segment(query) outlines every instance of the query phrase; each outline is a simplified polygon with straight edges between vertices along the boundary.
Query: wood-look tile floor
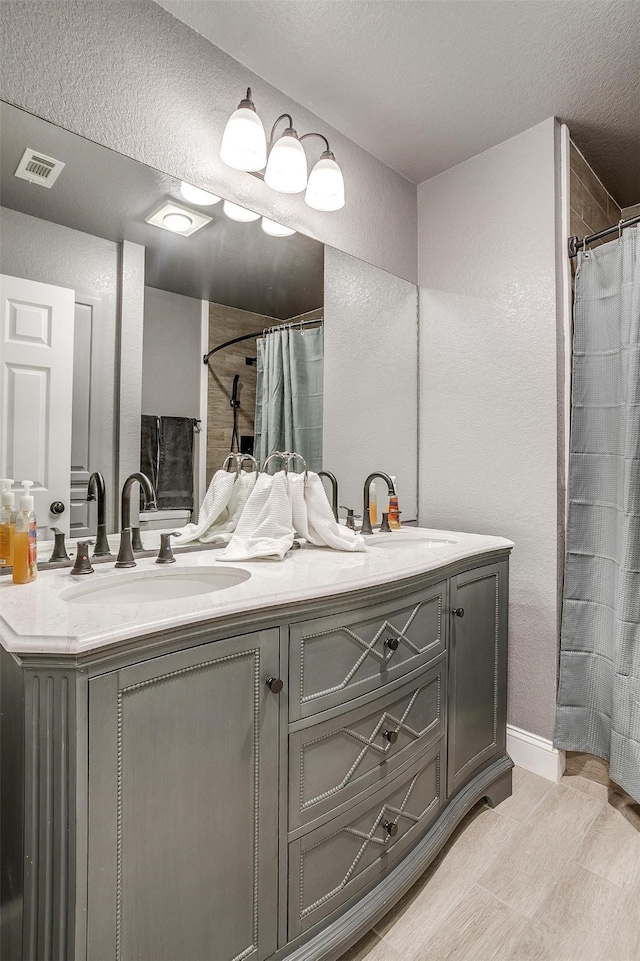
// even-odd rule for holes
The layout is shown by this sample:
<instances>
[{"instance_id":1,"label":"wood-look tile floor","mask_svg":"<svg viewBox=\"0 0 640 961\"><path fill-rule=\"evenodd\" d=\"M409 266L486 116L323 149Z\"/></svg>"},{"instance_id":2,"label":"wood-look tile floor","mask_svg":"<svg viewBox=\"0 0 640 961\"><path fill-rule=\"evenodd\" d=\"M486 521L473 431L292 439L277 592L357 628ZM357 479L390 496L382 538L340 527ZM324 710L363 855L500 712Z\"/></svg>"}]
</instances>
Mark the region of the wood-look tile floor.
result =
<instances>
[{"instance_id":1,"label":"wood-look tile floor","mask_svg":"<svg viewBox=\"0 0 640 961\"><path fill-rule=\"evenodd\" d=\"M557 785L519 768L513 769L514 795L492 810L484 802L476 806L460 824L441 853L410 891L341 961L640 961L640 810L633 802L622 804L610 787L575 773L567 773Z\"/></svg>"}]
</instances>

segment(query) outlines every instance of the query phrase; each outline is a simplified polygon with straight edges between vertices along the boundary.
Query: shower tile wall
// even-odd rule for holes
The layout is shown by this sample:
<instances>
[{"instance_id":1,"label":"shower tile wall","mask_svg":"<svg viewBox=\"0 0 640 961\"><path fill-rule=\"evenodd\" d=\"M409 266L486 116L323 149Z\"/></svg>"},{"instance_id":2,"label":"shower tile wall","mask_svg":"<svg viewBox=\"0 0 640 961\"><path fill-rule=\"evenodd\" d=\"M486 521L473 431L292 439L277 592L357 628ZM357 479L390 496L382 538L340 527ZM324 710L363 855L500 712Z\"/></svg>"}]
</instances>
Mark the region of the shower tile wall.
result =
<instances>
[{"instance_id":1,"label":"shower tile wall","mask_svg":"<svg viewBox=\"0 0 640 961\"><path fill-rule=\"evenodd\" d=\"M256 379L256 367L245 364L247 357L256 358L256 339L251 339L224 349L211 357L209 364L207 463L207 485L215 471L220 467L229 452L233 426L233 412L230 405L234 375L240 374L239 391L238 435L254 435L254 422ZM234 338L275 325L278 321L268 316L211 303L209 307L209 349Z\"/></svg>"},{"instance_id":2,"label":"shower tile wall","mask_svg":"<svg viewBox=\"0 0 640 961\"><path fill-rule=\"evenodd\" d=\"M570 233L581 238L616 224L621 219L621 209L609 193L573 142L571 142L570 153ZM571 263L575 267L575 259Z\"/></svg>"}]
</instances>

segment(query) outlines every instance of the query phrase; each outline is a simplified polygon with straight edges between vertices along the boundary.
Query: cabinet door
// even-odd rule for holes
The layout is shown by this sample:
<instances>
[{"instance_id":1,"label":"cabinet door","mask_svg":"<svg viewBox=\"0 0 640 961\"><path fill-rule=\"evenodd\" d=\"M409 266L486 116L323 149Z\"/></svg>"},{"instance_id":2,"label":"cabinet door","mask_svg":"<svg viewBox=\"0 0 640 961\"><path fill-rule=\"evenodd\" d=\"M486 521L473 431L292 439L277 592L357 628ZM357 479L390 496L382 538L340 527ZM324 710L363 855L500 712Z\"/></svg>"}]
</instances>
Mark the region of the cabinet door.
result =
<instances>
[{"instance_id":1,"label":"cabinet door","mask_svg":"<svg viewBox=\"0 0 640 961\"><path fill-rule=\"evenodd\" d=\"M452 794L491 758L505 751L506 743L507 623L508 611L508 569L506 561L462 573L451 580L451 622L449 664L449 711L448 794Z\"/></svg>"},{"instance_id":2,"label":"cabinet door","mask_svg":"<svg viewBox=\"0 0 640 961\"><path fill-rule=\"evenodd\" d=\"M260 961L276 949L278 698L266 685L267 677L278 674L278 631L272 630L200 646L135 665L90 681L88 958L121 961L198 961L202 959Z\"/></svg>"}]
</instances>

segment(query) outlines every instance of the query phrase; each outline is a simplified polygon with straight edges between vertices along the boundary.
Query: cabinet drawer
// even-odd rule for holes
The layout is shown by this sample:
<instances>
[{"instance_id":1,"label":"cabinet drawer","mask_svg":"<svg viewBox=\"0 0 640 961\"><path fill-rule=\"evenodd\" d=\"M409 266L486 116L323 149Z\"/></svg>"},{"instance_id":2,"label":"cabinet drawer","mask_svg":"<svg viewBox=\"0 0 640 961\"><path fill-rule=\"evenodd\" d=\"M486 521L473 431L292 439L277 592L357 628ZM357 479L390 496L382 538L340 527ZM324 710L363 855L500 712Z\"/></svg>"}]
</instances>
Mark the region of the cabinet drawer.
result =
<instances>
[{"instance_id":1,"label":"cabinet drawer","mask_svg":"<svg viewBox=\"0 0 640 961\"><path fill-rule=\"evenodd\" d=\"M327 814L362 791L374 789L396 773L398 768L426 749L428 745L442 735L444 728L445 659L442 655L437 665L402 687L373 702L291 734L289 740L289 831L293 830Z\"/></svg>"},{"instance_id":2,"label":"cabinet drawer","mask_svg":"<svg viewBox=\"0 0 640 961\"><path fill-rule=\"evenodd\" d=\"M379 882L397 861L420 837L437 816L442 803L442 781L441 772L443 743L442 739L428 753L417 758L410 768L394 779L373 797L351 806L348 812L289 844L289 939L293 939L347 904L355 896ZM390 836L384 824L397 825L397 834Z\"/></svg>"},{"instance_id":3,"label":"cabinet drawer","mask_svg":"<svg viewBox=\"0 0 640 961\"><path fill-rule=\"evenodd\" d=\"M445 650L445 622L446 582L440 582L425 590L408 595L403 604L378 604L346 614L328 616L291 625L290 630L290 719L294 720L323 711L359 696L379 689L428 663Z\"/></svg>"}]
</instances>

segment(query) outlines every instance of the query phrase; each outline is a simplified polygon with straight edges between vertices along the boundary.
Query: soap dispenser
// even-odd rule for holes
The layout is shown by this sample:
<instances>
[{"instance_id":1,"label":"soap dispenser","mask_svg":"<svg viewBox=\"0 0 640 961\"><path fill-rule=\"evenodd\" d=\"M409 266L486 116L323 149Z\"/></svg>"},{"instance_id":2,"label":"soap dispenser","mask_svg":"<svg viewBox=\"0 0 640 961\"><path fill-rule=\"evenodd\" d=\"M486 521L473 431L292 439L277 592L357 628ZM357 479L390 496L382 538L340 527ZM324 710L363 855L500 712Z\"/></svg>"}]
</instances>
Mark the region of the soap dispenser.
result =
<instances>
[{"instance_id":1,"label":"soap dispenser","mask_svg":"<svg viewBox=\"0 0 640 961\"><path fill-rule=\"evenodd\" d=\"M27 480L22 482L24 492L20 499L19 510L16 517L13 571L13 582L17 584L25 584L35 580L37 573L37 529L36 516L34 510L34 499L30 492L33 482Z\"/></svg>"},{"instance_id":2,"label":"soap dispenser","mask_svg":"<svg viewBox=\"0 0 640 961\"><path fill-rule=\"evenodd\" d=\"M1 479L2 489L0 512L0 567L8 567L13 566L16 514L15 505L15 496L11 488L13 482L12 478Z\"/></svg>"},{"instance_id":3,"label":"soap dispenser","mask_svg":"<svg viewBox=\"0 0 640 961\"><path fill-rule=\"evenodd\" d=\"M389 499L388 516L388 525L391 530L398 530L401 528L400 511L398 502L396 476L390 475L394 486L395 494L391 495Z\"/></svg>"}]
</instances>

